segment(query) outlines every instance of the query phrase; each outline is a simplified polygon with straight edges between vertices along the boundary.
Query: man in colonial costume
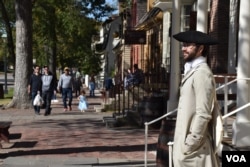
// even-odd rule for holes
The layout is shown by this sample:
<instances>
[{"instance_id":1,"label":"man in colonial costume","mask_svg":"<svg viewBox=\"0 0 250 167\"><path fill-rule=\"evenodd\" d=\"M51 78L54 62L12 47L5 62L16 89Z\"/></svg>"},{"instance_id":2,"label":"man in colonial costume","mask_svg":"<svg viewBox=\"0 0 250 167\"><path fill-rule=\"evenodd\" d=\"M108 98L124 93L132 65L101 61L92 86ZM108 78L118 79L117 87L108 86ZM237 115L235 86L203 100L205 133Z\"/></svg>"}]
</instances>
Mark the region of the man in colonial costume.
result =
<instances>
[{"instance_id":1,"label":"man in colonial costume","mask_svg":"<svg viewBox=\"0 0 250 167\"><path fill-rule=\"evenodd\" d=\"M218 159L213 146L213 138L210 130L209 125L213 119L212 111L216 97L215 89L216 87L212 71L210 69L206 61L206 58L208 50L208 45L214 45L218 43L217 41L206 34L198 31L188 31L179 33L172 36L178 41L182 42L182 47L183 57L186 63L185 64L184 76L181 82L180 89L180 94L174 139L173 156L174 167L219 167Z\"/></svg>"}]
</instances>

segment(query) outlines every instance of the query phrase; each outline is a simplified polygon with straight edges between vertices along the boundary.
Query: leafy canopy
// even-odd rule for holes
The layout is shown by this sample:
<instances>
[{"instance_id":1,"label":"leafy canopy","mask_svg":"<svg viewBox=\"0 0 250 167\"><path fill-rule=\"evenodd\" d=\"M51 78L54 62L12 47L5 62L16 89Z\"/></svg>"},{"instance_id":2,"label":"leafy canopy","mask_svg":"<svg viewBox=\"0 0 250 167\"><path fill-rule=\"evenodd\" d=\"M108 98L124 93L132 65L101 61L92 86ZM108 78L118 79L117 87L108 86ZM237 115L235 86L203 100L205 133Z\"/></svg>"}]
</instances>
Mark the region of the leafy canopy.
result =
<instances>
[{"instance_id":1,"label":"leafy canopy","mask_svg":"<svg viewBox=\"0 0 250 167\"><path fill-rule=\"evenodd\" d=\"M56 58L58 67L62 67L66 66L73 67L80 67L86 73L92 72L97 73L100 68L100 58L91 53L91 39L93 34L97 34L102 18L110 15L116 8L110 6L103 0L38 0L34 2L33 11L33 50L34 56L39 64L47 64L49 54L48 54L50 46L56 43Z\"/></svg>"}]
</instances>

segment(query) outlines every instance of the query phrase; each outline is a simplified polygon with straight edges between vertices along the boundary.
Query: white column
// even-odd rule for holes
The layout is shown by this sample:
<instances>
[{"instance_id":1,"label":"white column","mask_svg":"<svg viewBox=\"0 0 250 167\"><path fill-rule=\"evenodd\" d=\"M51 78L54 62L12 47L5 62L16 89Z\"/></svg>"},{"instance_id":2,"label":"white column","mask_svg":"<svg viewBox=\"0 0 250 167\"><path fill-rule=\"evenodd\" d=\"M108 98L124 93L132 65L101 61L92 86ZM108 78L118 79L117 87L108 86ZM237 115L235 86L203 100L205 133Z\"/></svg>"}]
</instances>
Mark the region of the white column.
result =
<instances>
[{"instance_id":1,"label":"white column","mask_svg":"<svg viewBox=\"0 0 250 167\"><path fill-rule=\"evenodd\" d=\"M228 39L229 37L228 46L228 73L235 73L236 71L236 42L235 42L237 38L238 33L237 32L237 21L238 17L237 16L238 8L237 4L239 0L230 0L230 4L229 19L229 30Z\"/></svg>"},{"instance_id":2,"label":"white column","mask_svg":"<svg viewBox=\"0 0 250 167\"><path fill-rule=\"evenodd\" d=\"M171 71L170 78L170 83L169 88L170 86L169 93L169 98L167 106L167 112L169 112L175 109L177 109L176 108L178 104L178 92L180 81L180 51L179 42L173 38L171 36L171 68L170 73ZM173 9L172 16L172 35L179 33L180 29L180 0L173 0L173 6L172 11Z\"/></svg>"},{"instance_id":3,"label":"white column","mask_svg":"<svg viewBox=\"0 0 250 167\"><path fill-rule=\"evenodd\" d=\"M197 25L196 30L206 33L207 33L208 19L208 0L198 0L197 5Z\"/></svg>"},{"instance_id":4,"label":"white column","mask_svg":"<svg viewBox=\"0 0 250 167\"><path fill-rule=\"evenodd\" d=\"M240 2L239 25L239 30L238 53L238 61L237 78L249 78L250 76L250 55L249 57L250 49L250 1L248 0L241 0ZM236 114L236 119L233 125L233 142L237 147L241 147L250 146L250 135L249 131L250 127L250 113L249 108L248 108ZM250 87L249 82L241 80L240 80L238 81L237 82L237 107L239 107L245 104L250 102Z\"/></svg>"},{"instance_id":5,"label":"white column","mask_svg":"<svg viewBox=\"0 0 250 167\"><path fill-rule=\"evenodd\" d=\"M163 11L163 45L162 62L164 67L167 67L168 64L167 61L170 57L169 52L170 54L170 47L169 49L170 44L169 37L170 33L169 35L169 29L171 24L170 23L171 19L170 18L170 13L167 11ZM167 71L170 69L166 69Z\"/></svg>"}]
</instances>

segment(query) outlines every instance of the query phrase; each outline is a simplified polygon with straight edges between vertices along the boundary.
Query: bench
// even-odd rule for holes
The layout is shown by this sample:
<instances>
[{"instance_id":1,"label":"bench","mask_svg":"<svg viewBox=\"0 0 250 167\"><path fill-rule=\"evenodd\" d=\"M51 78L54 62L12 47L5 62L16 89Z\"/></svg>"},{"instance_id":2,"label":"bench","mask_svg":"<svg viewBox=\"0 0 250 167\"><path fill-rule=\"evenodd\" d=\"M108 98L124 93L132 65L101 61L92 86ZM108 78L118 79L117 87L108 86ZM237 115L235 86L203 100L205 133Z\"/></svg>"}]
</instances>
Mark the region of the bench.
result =
<instances>
[{"instance_id":1,"label":"bench","mask_svg":"<svg viewBox=\"0 0 250 167\"><path fill-rule=\"evenodd\" d=\"M9 131L10 125L13 123L10 121L0 121L0 140L2 140L7 143L9 143L9 133L10 135Z\"/></svg>"}]
</instances>

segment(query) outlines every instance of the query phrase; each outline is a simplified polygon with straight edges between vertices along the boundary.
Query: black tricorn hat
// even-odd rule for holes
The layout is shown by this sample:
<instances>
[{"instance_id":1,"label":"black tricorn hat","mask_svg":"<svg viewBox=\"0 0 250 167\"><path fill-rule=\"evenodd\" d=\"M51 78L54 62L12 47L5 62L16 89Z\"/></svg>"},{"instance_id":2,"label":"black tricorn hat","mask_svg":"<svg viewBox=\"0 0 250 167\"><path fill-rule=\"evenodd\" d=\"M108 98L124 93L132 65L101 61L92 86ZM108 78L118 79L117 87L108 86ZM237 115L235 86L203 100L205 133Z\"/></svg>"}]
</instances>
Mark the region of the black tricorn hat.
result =
<instances>
[{"instance_id":1,"label":"black tricorn hat","mask_svg":"<svg viewBox=\"0 0 250 167\"><path fill-rule=\"evenodd\" d=\"M218 44L218 41L217 40L202 32L198 31L188 31L184 32L181 32L177 34L173 35L173 37L177 40L181 42L190 43L192 43L204 45L214 45Z\"/></svg>"}]
</instances>

